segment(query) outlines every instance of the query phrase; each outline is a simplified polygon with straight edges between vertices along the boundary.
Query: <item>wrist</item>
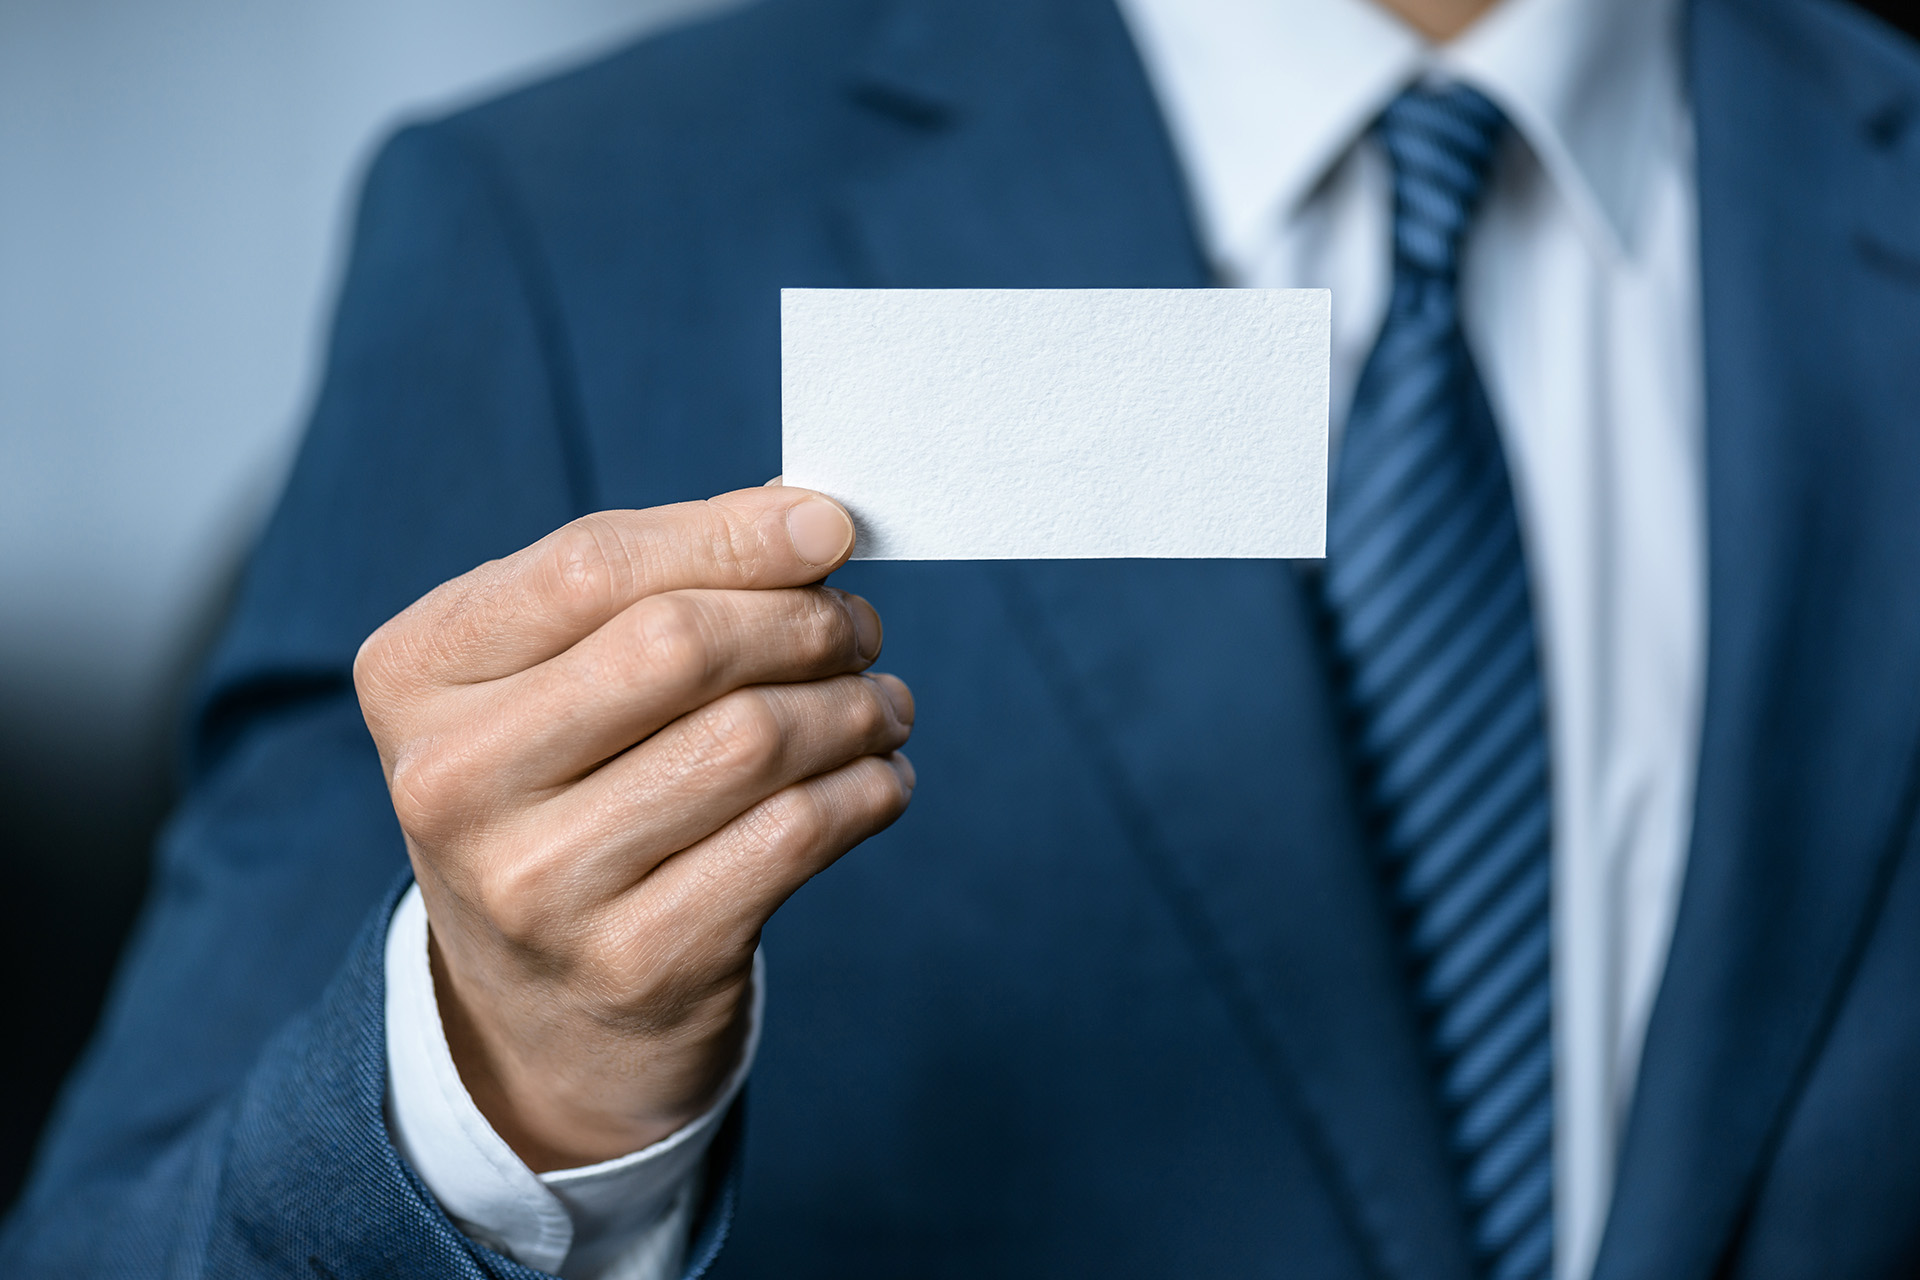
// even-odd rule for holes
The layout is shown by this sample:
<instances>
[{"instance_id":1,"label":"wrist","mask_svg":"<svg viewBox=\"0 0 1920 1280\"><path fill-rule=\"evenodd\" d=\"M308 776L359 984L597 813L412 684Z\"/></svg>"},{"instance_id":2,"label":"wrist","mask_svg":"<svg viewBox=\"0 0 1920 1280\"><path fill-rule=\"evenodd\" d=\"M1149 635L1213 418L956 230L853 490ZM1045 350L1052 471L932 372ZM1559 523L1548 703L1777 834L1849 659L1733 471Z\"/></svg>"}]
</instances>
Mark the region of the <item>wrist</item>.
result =
<instances>
[{"instance_id":1,"label":"wrist","mask_svg":"<svg viewBox=\"0 0 1920 1280\"><path fill-rule=\"evenodd\" d=\"M752 1028L753 985L749 977L717 994L672 1030L644 1035L616 1029L589 1015L553 1016L550 998L524 1029L508 1025L516 1020L486 1016L506 1003L465 984L451 970L430 928L428 952L435 997L448 1049L463 1085L482 1116L528 1167L538 1173L596 1164L645 1149L694 1122L726 1091L743 1060Z\"/></svg>"}]
</instances>

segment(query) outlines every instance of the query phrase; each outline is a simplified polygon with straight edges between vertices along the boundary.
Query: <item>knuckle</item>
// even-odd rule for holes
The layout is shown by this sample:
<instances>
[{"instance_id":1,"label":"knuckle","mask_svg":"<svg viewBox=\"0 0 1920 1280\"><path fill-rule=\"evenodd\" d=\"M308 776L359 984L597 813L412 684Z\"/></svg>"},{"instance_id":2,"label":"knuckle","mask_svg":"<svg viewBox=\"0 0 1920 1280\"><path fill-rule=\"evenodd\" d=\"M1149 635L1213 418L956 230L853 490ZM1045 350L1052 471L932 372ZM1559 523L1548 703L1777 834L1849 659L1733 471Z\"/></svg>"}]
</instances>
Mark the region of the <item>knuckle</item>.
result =
<instances>
[{"instance_id":1,"label":"knuckle","mask_svg":"<svg viewBox=\"0 0 1920 1280\"><path fill-rule=\"evenodd\" d=\"M781 862L797 860L819 844L826 834L827 824L824 807L809 787L799 786L782 791L754 812L757 820L751 836L765 857Z\"/></svg>"},{"instance_id":2,"label":"knuckle","mask_svg":"<svg viewBox=\"0 0 1920 1280\"><path fill-rule=\"evenodd\" d=\"M474 871L469 891L474 904L495 934L517 950L527 954L548 951L553 945L557 921L564 917L560 905L562 895L546 859L535 857L499 858Z\"/></svg>"},{"instance_id":3,"label":"knuckle","mask_svg":"<svg viewBox=\"0 0 1920 1280\"><path fill-rule=\"evenodd\" d=\"M740 690L708 706L700 716L693 748L698 762L718 772L761 778L776 771L786 752L786 733L784 724L765 696L755 690Z\"/></svg>"},{"instance_id":4,"label":"knuckle","mask_svg":"<svg viewBox=\"0 0 1920 1280\"><path fill-rule=\"evenodd\" d=\"M853 733L862 744L884 741L893 735L893 719L884 693L873 680L857 677L857 684L852 701Z\"/></svg>"},{"instance_id":5,"label":"knuckle","mask_svg":"<svg viewBox=\"0 0 1920 1280\"><path fill-rule=\"evenodd\" d=\"M369 728L378 742L385 737L390 717L390 695L391 685L384 644L378 631L362 643L354 658L351 675L356 696Z\"/></svg>"},{"instance_id":6,"label":"knuckle","mask_svg":"<svg viewBox=\"0 0 1920 1280\"><path fill-rule=\"evenodd\" d=\"M911 795L897 771L879 757L868 757L862 761L858 786L862 809L870 817L890 821L904 811Z\"/></svg>"},{"instance_id":7,"label":"knuckle","mask_svg":"<svg viewBox=\"0 0 1920 1280\"><path fill-rule=\"evenodd\" d=\"M630 569L626 555L618 550L621 540L602 515L589 515L573 521L550 535L545 569L551 591L562 611L570 616L591 615L608 610L619 596Z\"/></svg>"},{"instance_id":8,"label":"knuckle","mask_svg":"<svg viewBox=\"0 0 1920 1280\"><path fill-rule=\"evenodd\" d=\"M408 624L409 614L402 613L379 627L362 642L354 657L352 677L357 697L370 718L383 721L399 710L409 683L409 675L418 667L413 630Z\"/></svg>"},{"instance_id":9,"label":"knuckle","mask_svg":"<svg viewBox=\"0 0 1920 1280\"><path fill-rule=\"evenodd\" d=\"M810 660L816 663L837 662L855 657L855 631L850 612L853 607L847 595L832 588L805 588L804 593L808 606L799 622L800 644Z\"/></svg>"},{"instance_id":10,"label":"knuckle","mask_svg":"<svg viewBox=\"0 0 1920 1280\"><path fill-rule=\"evenodd\" d=\"M438 842L459 825L467 786L465 765L456 754L431 745L412 745L396 754L391 771L390 792L394 810L403 830L416 839L430 845Z\"/></svg>"},{"instance_id":11,"label":"knuckle","mask_svg":"<svg viewBox=\"0 0 1920 1280\"><path fill-rule=\"evenodd\" d=\"M756 578L764 560L764 549L758 528L753 522L737 518L718 502L708 500L699 504L702 515L701 534L712 562L738 585L748 585Z\"/></svg>"},{"instance_id":12,"label":"knuckle","mask_svg":"<svg viewBox=\"0 0 1920 1280\"><path fill-rule=\"evenodd\" d=\"M387 636L391 622L377 629L364 639L356 652L352 666L352 679L363 700L377 692L383 680L389 659L390 646Z\"/></svg>"},{"instance_id":13,"label":"knuckle","mask_svg":"<svg viewBox=\"0 0 1920 1280\"><path fill-rule=\"evenodd\" d=\"M706 683L713 674L713 654L702 610L688 597L674 592L645 599L636 606L635 678L638 682L675 687L697 687Z\"/></svg>"}]
</instances>

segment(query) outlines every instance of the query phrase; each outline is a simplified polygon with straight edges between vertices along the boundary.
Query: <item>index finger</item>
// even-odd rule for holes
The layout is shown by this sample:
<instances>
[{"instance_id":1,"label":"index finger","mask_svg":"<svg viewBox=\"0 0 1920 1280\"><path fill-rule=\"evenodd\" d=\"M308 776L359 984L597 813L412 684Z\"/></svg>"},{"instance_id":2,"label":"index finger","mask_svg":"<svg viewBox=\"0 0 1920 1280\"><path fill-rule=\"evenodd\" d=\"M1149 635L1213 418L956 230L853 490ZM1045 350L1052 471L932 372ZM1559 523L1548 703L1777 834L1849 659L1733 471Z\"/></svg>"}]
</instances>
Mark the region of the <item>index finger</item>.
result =
<instances>
[{"instance_id":1,"label":"index finger","mask_svg":"<svg viewBox=\"0 0 1920 1280\"><path fill-rule=\"evenodd\" d=\"M797 587L816 582L844 563L854 544L854 526L845 509L822 495L806 489L761 487L736 491L710 499L641 510L605 511L579 518L513 555L488 563L435 589L373 634L362 651L402 647L407 667L436 683L472 683L502 678L560 654L643 597L686 588L756 589Z\"/></svg>"}]
</instances>

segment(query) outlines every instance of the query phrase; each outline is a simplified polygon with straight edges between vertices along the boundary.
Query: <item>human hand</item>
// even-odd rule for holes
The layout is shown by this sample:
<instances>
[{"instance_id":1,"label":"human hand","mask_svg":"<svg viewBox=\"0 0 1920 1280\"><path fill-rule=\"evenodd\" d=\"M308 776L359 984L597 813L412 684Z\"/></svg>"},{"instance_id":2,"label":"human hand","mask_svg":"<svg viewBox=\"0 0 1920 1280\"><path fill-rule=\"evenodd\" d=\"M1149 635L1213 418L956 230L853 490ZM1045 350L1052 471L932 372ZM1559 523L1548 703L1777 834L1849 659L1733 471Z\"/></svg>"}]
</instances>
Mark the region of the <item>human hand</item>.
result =
<instances>
[{"instance_id":1,"label":"human hand","mask_svg":"<svg viewBox=\"0 0 1920 1280\"><path fill-rule=\"evenodd\" d=\"M677 506L585 516L528 548L444 584L377 630L357 655L354 678L429 915L434 983L450 1049L469 1093L493 1127L535 1171L594 1163L652 1144L709 1106L741 1052L753 952L765 921L803 882L903 813L915 785L912 767L899 752L913 724L913 698L897 677L863 674L881 649L879 616L863 599L817 584L852 551L853 525L838 505L805 490L769 486Z\"/></svg>"}]
</instances>

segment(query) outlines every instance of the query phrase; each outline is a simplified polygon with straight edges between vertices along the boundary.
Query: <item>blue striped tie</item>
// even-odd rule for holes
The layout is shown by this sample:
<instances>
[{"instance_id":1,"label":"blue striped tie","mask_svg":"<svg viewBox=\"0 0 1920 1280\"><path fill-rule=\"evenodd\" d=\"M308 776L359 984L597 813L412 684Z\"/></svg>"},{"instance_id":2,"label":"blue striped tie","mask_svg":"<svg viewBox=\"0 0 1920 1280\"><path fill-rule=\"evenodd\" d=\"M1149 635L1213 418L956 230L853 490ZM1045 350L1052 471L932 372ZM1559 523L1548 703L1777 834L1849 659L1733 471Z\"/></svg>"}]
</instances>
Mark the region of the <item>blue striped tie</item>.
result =
<instances>
[{"instance_id":1,"label":"blue striped tie","mask_svg":"<svg viewBox=\"0 0 1920 1280\"><path fill-rule=\"evenodd\" d=\"M1394 170L1394 274L1387 318L1360 380L1333 479L1323 597L1337 676L1371 833L1381 856L1428 1040L1473 1245L1488 1280L1549 1276L1552 1260L1552 1077L1549 946L1549 780L1542 691L1526 567L1502 445L1460 327L1457 294L1458 251L1506 125L1497 107L1471 88L1410 88L1388 106L1375 127Z\"/></svg>"}]
</instances>

